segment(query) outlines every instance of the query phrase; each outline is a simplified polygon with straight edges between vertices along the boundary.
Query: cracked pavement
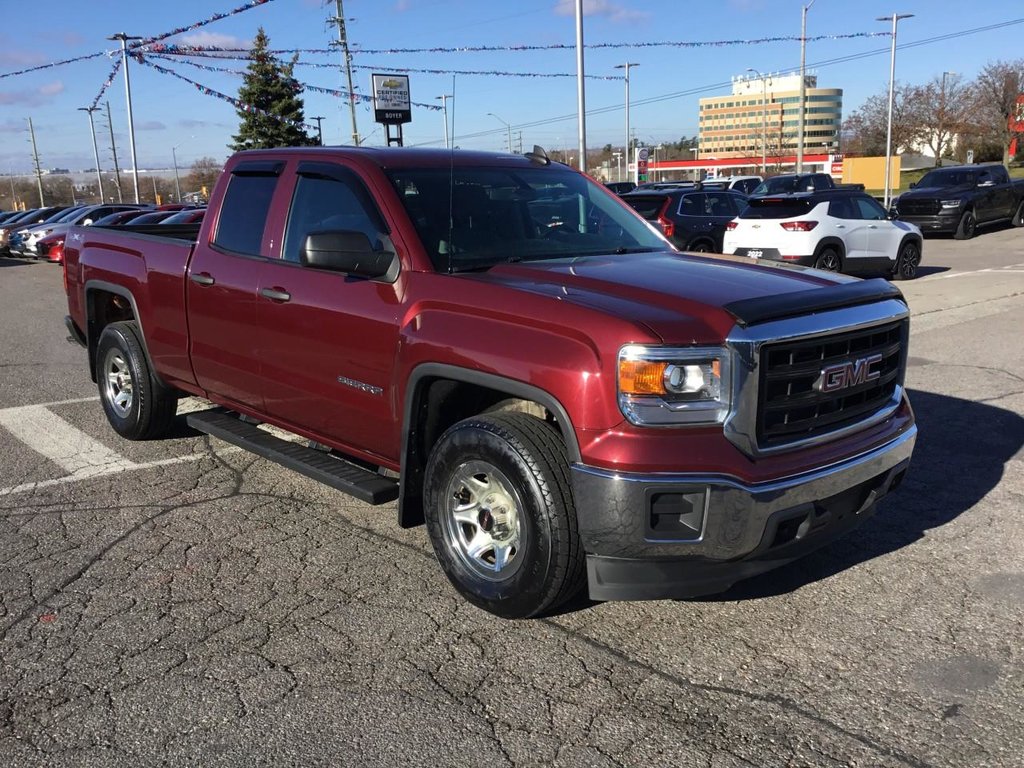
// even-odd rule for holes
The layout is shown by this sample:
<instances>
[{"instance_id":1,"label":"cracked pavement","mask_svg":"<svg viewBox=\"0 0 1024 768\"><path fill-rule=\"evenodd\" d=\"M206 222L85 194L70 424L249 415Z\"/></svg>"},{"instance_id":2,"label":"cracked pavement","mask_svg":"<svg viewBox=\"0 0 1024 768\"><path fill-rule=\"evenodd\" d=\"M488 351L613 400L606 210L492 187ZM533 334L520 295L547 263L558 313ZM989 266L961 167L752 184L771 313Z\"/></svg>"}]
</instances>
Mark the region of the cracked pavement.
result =
<instances>
[{"instance_id":1,"label":"cracked pavement","mask_svg":"<svg viewBox=\"0 0 1024 768\"><path fill-rule=\"evenodd\" d=\"M715 597L679 602L574 604L555 617L530 622L503 622L461 601L437 567L423 529L397 529L393 505L371 507L182 426L172 440L125 443L106 425L80 349L66 343L59 269L0 259L0 317L6 332L0 355L0 410L45 404L44 426L74 434L79 453L55 461L34 450L49 438L0 427L0 488L19 490L0 495L0 758L6 766L535 765L596 766L1019 766L1024 752L1024 565L1020 512L1024 506L1024 299L1024 236L1003 228L966 243L930 238L924 249L924 278L902 285L914 313L908 383L922 429L912 469L901 489L858 531L807 558ZM102 463L99 469L62 481L87 455Z\"/></svg>"}]
</instances>

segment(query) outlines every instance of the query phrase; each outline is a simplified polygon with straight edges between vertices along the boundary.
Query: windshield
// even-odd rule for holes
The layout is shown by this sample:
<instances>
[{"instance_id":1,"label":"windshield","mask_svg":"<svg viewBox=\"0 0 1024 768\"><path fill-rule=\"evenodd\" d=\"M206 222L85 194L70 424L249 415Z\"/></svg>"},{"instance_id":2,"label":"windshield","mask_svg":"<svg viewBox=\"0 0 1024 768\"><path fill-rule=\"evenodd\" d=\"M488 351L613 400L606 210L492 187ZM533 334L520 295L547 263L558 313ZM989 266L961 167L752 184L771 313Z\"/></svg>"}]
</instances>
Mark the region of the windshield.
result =
<instances>
[{"instance_id":1,"label":"windshield","mask_svg":"<svg viewBox=\"0 0 1024 768\"><path fill-rule=\"evenodd\" d=\"M442 272L484 269L501 263L671 249L671 245L602 186L573 171L559 167L495 168L460 168L398 169L388 173L435 269Z\"/></svg>"},{"instance_id":2,"label":"windshield","mask_svg":"<svg viewBox=\"0 0 1024 768\"><path fill-rule=\"evenodd\" d=\"M918 182L917 186L922 187L948 187L966 185L974 185L975 181L975 172L968 170L950 170L934 170L929 172Z\"/></svg>"}]
</instances>

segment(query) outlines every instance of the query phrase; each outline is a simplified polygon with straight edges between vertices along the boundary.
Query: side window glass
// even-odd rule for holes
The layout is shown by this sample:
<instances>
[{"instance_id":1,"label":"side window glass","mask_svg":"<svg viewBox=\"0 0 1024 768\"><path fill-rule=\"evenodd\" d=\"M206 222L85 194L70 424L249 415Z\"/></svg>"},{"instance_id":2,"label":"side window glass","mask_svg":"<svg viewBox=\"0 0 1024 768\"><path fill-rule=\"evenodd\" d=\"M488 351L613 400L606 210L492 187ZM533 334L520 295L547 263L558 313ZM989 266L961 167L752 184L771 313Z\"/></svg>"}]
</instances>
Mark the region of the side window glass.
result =
<instances>
[{"instance_id":1,"label":"side window glass","mask_svg":"<svg viewBox=\"0 0 1024 768\"><path fill-rule=\"evenodd\" d=\"M283 245L282 258L287 261L299 263L306 238L310 233L332 231L356 231L365 233L374 249L382 249L383 228L382 219L357 181L300 174L293 197Z\"/></svg>"},{"instance_id":2,"label":"side window glass","mask_svg":"<svg viewBox=\"0 0 1024 768\"><path fill-rule=\"evenodd\" d=\"M847 219L855 218L852 211L849 199L844 198L840 198L831 201L829 205L829 215L836 218Z\"/></svg>"},{"instance_id":3,"label":"side window glass","mask_svg":"<svg viewBox=\"0 0 1024 768\"><path fill-rule=\"evenodd\" d=\"M880 204L869 198L857 198L855 202L859 209L861 218L869 220L883 220L887 218L886 212Z\"/></svg>"},{"instance_id":4,"label":"side window glass","mask_svg":"<svg viewBox=\"0 0 1024 768\"><path fill-rule=\"evenodd\" d=\"M214 244L229 251L247 255L260 255L263 233L277 180L277 175L245 175L233 174L222 202Z\"/></svg>"},{"instance_id":5,"label":"side window glass","mask_svg":"<svg viewBox=\"0 0 1024 768\"><path fill-rule=\"evenodd\" d=\"M682 196L679 211L680 215L685 216L697 216L702 215L705 196L704 194L692 194Z\"/></svg>"},{"instance_id":6,"label":"side window glass","mask_svg":"<svg viewBox=\"0 0 1024 768\"><path fill-rule=\"evenodd\" d=\"M734 210L729 201L729 195L721 194L707 194L706 214L717 217L731 217L735 215Z\"/></svg>"}]
</instances>

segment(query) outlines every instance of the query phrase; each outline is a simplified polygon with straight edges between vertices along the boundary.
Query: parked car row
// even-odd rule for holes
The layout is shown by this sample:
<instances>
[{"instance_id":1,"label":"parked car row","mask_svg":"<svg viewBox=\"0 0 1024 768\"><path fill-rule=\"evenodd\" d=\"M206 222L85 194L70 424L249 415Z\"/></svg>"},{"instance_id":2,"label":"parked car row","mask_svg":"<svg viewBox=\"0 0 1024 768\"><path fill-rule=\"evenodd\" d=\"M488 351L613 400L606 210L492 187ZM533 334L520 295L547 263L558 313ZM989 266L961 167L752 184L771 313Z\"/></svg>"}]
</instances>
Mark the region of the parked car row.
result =
<instances>
[{"instance_id":1,"label":"parked car row","mask_svg":"<svg viewBox=\"0 0 1024 768\"><path fill-rule=\"evenodd\" d=\"M54 206L26 211L13 211L0 214L0 254L20 258L41 259L61 264L63 257L63 245L67 231L74 226L131 226L160 223L187 224L201 221L205 209L183 204L166 204L159 206L120 203L65 206Z\"/></svg>"}]
</instances>

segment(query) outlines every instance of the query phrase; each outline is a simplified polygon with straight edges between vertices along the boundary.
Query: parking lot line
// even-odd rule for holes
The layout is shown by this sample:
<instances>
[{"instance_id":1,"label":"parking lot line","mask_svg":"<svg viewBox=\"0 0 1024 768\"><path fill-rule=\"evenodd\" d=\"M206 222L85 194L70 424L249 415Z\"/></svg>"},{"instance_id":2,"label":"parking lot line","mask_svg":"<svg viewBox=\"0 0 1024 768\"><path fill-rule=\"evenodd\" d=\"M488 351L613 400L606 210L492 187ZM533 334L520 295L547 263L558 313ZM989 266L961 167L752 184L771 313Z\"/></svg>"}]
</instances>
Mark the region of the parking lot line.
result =
<instances>
[{"instance_id":1,"label":"parking lot line","mask_svg":"<svg viewBox=\"0 0 1024 768\"><path fill-rule=\"evenodd\" d=\"M1020 273L1024 272L1024 263L1020 264L1007 265L999 268L988 268L977 270L963 271L923 277L917 282L927 282L973 275L992 273L1002 274L1011 273Z\"/></svg>"},{"instance_id":2,"label":"parking lot line","mask_svg":"<svg viewBox=\"0 0 1024 768\"><path fill-rule=\"evenodd\" d=\"M30 448L66 471L72 477L78 479L134 467L134 463L119 455L41 405L31 405L0 410L0 425Z\"/></svg>"}]
</instances>

